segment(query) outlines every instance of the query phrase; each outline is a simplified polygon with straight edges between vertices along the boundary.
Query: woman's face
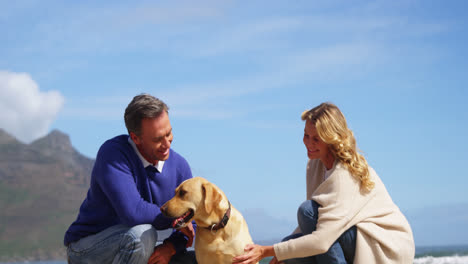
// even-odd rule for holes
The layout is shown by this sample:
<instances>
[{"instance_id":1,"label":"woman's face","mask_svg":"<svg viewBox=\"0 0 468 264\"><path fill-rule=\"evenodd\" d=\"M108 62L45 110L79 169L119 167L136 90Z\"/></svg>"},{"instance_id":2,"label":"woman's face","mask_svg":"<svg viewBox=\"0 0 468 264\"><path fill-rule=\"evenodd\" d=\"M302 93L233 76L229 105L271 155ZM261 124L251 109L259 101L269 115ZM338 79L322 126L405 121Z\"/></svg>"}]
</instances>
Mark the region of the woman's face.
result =
<instances>
[{"instance_id":1,"label":"woman's face","mask_svg":"<svg viewBox=\"0 0 468 264\"><path fill-rule=\"evenodd\" d=\"M325 163L324 161L328 160L330 156L330 152L327 144L321 140L317 132L315 125L313 125L311 121L307 120L305 124L304 134L303 141L306 147L309 159L321 159Z\"/></svg>"}]
</instances>

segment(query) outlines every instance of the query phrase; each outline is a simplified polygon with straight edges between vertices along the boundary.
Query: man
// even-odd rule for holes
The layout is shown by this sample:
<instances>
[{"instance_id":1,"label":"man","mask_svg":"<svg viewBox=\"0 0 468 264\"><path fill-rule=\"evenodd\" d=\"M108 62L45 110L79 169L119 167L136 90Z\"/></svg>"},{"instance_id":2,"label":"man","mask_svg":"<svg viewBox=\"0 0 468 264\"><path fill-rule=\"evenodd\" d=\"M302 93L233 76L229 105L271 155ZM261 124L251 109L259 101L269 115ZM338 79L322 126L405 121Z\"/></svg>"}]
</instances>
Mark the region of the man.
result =
<instances>
[{"instance_id":1,"label":"man","mask_svg":"<svg viewBox=\"0 0 468 264\"><path fill-rule=\"evenodd\" d=\"M105 142L98 152L92 173L90 186L86 198L82 204L77 218L65 234L64 243L67 247L68 263L155 263L159 264L196 263L193 251L187 252L186 247L191 245L194 237L194 229L192 225L180 230L176 230L161 244L156 247L157 237L156 229L160 230L169 228L172 221L162 215L159 208L174 195L174 190L181 182L192 177L190 168L186 160L170 148L173 138L172 129L168 115L168 107L164 102L148 94L142 94L134 97L125 110L125 122L129 135L120 135Z\"/></svg>"}]
</instances>

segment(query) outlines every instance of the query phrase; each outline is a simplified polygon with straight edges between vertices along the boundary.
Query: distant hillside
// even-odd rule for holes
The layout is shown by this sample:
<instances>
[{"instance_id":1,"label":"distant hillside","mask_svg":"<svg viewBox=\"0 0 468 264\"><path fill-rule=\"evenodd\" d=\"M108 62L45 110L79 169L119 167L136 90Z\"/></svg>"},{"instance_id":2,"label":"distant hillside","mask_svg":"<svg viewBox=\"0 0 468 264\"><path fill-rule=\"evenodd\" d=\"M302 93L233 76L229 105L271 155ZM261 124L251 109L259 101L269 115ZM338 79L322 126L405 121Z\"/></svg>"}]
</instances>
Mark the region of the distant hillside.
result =
<instances>
[{"instance_id":1,"label":"distant hillside","mask_svg":"<svg viewBox=\"0 0 468 264\"><path fill-rule=\"evenodd\" d=\"M38 260L65 259L65 252L62 242L65 230L76 217L78 209L85 196L89 182L90 175L94 161L82 155L73 148L68 135L57 130L53 131L48 135L29 144L23 144L0 128L0 261L33 259Z\"/></svg>"}]
</instances>

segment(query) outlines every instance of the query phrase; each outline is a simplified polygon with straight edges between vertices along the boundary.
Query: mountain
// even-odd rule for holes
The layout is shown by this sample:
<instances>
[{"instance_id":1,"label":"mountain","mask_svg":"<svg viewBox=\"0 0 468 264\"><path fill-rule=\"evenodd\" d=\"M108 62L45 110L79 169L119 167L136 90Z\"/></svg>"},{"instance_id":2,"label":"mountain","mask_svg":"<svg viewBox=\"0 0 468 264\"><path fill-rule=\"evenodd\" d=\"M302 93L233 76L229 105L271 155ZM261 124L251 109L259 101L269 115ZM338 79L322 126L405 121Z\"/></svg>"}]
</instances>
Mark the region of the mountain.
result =
<instances>
[{"instance_id":1,"label":"mountain","mask_svg":"<svg viewBox=\"0 0 468 264\"><path fill-rule=\"evenodd\" d=\"M38 260L65 259L65 249L62 243L64 232L76 217L80 205L85 197L94 160L84 156L74 149L70 141L69 136L57 130L29 144L24 144L0 128L0 261L21 260Z\"/></svg>"}]
</instances>

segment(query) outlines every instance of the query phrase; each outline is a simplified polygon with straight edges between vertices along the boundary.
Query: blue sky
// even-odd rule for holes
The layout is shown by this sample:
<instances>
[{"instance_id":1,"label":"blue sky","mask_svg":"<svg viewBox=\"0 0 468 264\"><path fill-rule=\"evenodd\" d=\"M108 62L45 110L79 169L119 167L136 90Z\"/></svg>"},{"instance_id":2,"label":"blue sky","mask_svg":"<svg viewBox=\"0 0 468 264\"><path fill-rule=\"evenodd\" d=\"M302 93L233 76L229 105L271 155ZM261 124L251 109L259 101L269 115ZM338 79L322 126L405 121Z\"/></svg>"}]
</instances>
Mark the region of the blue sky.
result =
<instances>
[{"instance_id":1,"label":"blue sky","mask_svg":"<svg viewBox=\"0 0 468 264\"><path fill-rule=\"evenodd\" d=\"M173 148L188 160L195 176L205 177L222 188L238 209L249 212L262 208L264 214L294 226L296 208L305 198L305 178L306 150L302 143L304 123L300 119L300 114L324 101L336 103L344 113L362 151L381 177L396 204L405 212L414 212L426 208L468 205L466 165L468 161L466 136L468 132L467 46L468 26L466 1L153 1L0 1L0 127L27 143L57 128L68 134L74 146L88 157L94 158L99 146L107 139L126 132L123 120L124 109L134 95L144 92L150 93L164 100L169 106L174 135ZM460 221L468 222L467 216Z\"/></svg>"}]
</instances>

